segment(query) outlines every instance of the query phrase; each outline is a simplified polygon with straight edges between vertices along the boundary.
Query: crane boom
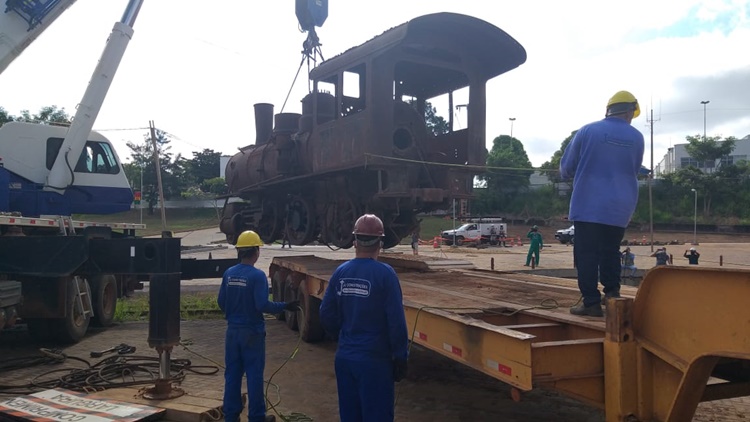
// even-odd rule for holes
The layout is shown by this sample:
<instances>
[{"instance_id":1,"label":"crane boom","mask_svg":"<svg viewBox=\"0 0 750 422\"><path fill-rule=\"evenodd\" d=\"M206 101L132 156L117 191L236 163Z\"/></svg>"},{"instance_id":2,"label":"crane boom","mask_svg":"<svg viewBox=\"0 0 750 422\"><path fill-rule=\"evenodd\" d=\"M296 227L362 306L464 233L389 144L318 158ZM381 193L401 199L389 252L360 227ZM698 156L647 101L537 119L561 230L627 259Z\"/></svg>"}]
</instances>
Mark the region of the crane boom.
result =
<instances>
[{"instance_id":1,"label":"crane boom","mask_svg":"<svg viewBox=\"0 0 750 422\"><path fill-rule=\"evenodd\" d=\"M53 0L41 1L19 0L6 0L4 13L0 13L0 74L43 32L77 0Z\"/></svg>"},{"instance_id":2,"label":"crane boom","mask_svg":"<svg viewBox=\"0 0 750 422\"><path fill-rule=\"evenodd\" d=\"M128 44L133 34L133 25L144 0L129 0L128 4L121 20L115 23L89 84L79 105L59 151L56 159L49 173L45 190L50 191L62 192L73 183L73 170L84 148L88 138Z\"/></svg>"}]
</instances>

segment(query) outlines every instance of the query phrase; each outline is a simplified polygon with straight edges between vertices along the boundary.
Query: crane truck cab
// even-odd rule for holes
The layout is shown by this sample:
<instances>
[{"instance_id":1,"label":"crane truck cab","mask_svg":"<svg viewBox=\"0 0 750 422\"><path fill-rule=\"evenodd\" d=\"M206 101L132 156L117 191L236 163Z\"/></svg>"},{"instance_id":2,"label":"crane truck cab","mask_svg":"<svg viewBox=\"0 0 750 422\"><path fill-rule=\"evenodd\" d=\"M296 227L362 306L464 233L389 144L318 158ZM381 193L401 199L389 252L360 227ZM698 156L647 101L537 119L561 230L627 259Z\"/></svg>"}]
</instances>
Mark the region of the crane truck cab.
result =
<instances>
[{"instance_id":1,"label":"crane truck cab","mask_svg":"<svg viewBox=\"0 0 750 422\"><path fill-rule=\"evenodd\" d=\"M109 140L96 131L91 132L81 153L75 158L64 152L62 156L71 175L71 185L61 194L43 190L50 171L59 153L68 129L62 126L10 122L0 127L0 156L4 165L0 171L6 173L0 180L9 180L0 190L0 212L19 212L25 216L87 214L108 214L129 210L133 199L133 194L117 153Z\"/></svg>"}]
</instances>

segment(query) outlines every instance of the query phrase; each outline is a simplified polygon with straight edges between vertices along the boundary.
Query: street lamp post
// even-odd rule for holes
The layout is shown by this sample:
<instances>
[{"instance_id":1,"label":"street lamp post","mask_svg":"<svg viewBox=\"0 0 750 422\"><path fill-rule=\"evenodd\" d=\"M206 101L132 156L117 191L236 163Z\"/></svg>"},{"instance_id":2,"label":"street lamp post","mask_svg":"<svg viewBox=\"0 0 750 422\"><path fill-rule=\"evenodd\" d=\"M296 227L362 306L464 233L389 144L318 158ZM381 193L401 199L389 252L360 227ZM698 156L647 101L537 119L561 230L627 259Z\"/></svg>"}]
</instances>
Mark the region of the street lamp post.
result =
<instances>
[{"instance_id":1,"label":"street lamp post","mask_svg":"<svg viewBox=\"0 0 750 422\"><path fill-rule=\"evenodd\" d=\"M691 190L694 194L694 234L693 245L697 245L697 194L697 190L695 189L691 189Z\"/></svg>"},{"instance_id":2,"label":"street lamp post","mask_svg":"<svg viewBox=\"0 0 750 422\"><path fill-rule=\"evenodd\" d=\"M517 119L514 117L509 118L509 120L511 123L510 132L510 136L512 139L513 135L513 127L514 121Z\"/></svg>"},{"instance_id":3,"label":"street lamp post","mask_svg":"<svg viewBox=\"0 0 750 422\"><path fill-rule=\"evenodd\" d=\"M706 138L706 105L711 102L709 100L705 100L700 102L703 106L704 122L704 135L703 139L705 142Z\"/></svg>"}]
</instances>

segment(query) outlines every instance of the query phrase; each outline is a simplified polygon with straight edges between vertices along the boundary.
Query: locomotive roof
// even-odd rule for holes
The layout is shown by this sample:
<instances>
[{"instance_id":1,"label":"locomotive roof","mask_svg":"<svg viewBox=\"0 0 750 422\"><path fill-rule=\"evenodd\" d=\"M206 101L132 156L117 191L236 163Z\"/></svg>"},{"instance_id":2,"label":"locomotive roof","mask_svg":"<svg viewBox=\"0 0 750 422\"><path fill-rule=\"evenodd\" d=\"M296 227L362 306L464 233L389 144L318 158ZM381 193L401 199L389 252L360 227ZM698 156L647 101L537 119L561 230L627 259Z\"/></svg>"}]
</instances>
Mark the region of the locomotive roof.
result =
<instances>
[{"instance_id":1,"label":"locomotive roof","mask_svg":"<svg viewBox=\"0 0 750 422\"><path fill-rule=\"evenodd\" d=\"M325 79L343 69L347 69L358 64L366 57L380 51L385 51L421 38L425 35L438 33L443 37L447 36L451 39L479 65L479 73L488 80L517 67L526 61L526 51L516 40L499 28L483 20L465 15L445 12L420 16L389 30L358 46L352 48L322 63L310 72L310 78L317 80Z\"/></svg>"}]
</instances>

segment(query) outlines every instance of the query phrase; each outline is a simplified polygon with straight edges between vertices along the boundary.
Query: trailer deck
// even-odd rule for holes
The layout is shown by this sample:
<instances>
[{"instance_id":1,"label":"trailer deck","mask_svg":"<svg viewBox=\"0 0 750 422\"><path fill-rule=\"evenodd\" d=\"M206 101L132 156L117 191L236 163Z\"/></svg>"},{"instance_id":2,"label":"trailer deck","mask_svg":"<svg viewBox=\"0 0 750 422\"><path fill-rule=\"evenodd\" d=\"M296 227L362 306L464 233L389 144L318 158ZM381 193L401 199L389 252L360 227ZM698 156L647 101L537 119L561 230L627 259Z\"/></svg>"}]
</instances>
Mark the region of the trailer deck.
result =
<instances>
[{"instance_id":1,"label":"trailer deck","mask_svg":"<svg viewBox=\"0 0 750 422\"><path fill-rule=\"evenodd\" d=\"M413 342L512 385L514 399L534 388L549 388L605 410L608 420L675 421L690 420L699 402L750 395L750 310L744 298L750 296L750 271L727 271L699 268L658 268L648 273L640 289L622 286L623 298L608 301L606 318L573 317L568 310L580 297L575 280L506 272L475 270L434 270L438 265L407 259L384 257L398 272L404 296L404 309ZM287 325L299 329L304 340L315 341L323 338L316 311L330 276L341 261L305 256L275 258L270 269L275 300L299 299L304 310L298 314L286 313Z\"/></svg>"}]
</instances>

